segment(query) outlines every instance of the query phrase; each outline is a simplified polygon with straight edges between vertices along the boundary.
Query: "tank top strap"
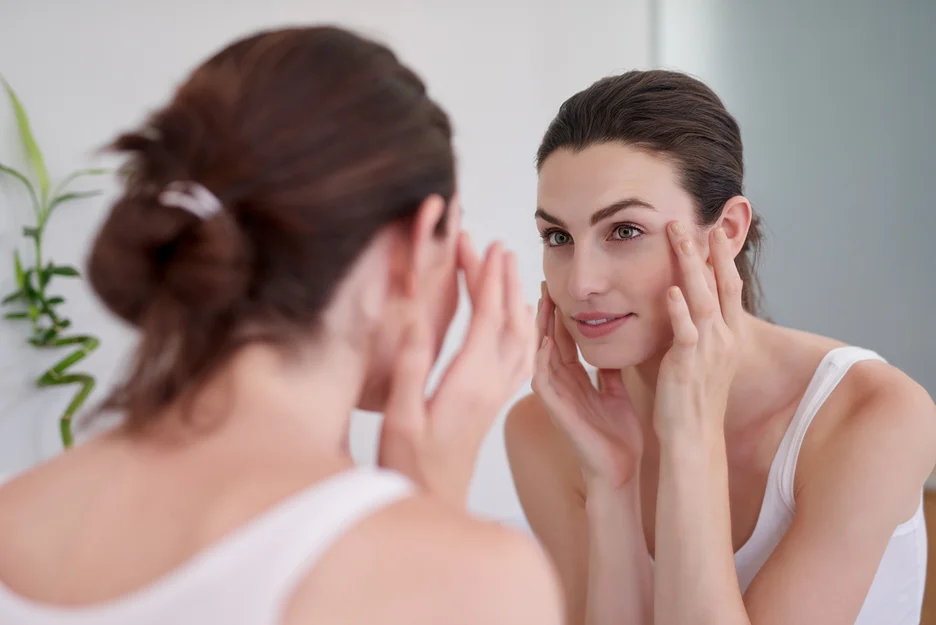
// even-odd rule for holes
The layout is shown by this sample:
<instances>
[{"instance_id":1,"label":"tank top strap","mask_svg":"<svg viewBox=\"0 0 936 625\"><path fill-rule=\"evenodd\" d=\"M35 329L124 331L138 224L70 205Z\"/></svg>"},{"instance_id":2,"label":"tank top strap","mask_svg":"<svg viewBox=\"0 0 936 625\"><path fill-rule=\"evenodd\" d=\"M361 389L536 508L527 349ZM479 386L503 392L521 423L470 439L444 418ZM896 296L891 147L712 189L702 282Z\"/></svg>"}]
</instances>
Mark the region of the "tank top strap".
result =
<instances>
[{"instance_id":1,"label":"tank top strap","mask_svg":"<svg viewBox=\"0 0 936 625\"><path fill-rule=\"evenodd\" d=\"M253 552L253 556L262 560L255 573L254 588L265 598L257 602L258 607L267 604L261 616L267 618L280 613L299 584L326 551L359 522L383 508L403 499L415 492L415 485L401 474L372 467L361 466L321 483L277 512L278 518L275 523L268 526L260 541L266 546Z\"/></svg>"},{"instance_id":2,"label":"tank top strap","mask_svg":"<svg viewBox=\"0 0 936 625\"><path fill-rule=\"evenodd\" d=\"M413 493L416 487L401 474L373 467L356 467L325 479L293 495L216 543L206 548L187 563L144 588L109 602L93 606L70 608L43 605L19 597L0 584L0 621L48 625L91 623L98 625L175 623L186 624L214 622L236 624L280 622L278 618L297 586L328 548L367 516Z\"/></svg>"},{"instance_id":3,"label":"tank top strap","mask_svg":"<svg viewBox=\"0 0 936 625\"><path fill-rule=\"evenodd\" d=\"M798 459L802 444L809 427L821 407L849 370L856 363L867 360L887 361L874 351L854 346L844 346L831 350L823 357L806 390L789 425L775 457L779 464L778 484L781 497L784 503L792 513L795 509L793 493L794 477Z\"/></svg>"}]
</instances>

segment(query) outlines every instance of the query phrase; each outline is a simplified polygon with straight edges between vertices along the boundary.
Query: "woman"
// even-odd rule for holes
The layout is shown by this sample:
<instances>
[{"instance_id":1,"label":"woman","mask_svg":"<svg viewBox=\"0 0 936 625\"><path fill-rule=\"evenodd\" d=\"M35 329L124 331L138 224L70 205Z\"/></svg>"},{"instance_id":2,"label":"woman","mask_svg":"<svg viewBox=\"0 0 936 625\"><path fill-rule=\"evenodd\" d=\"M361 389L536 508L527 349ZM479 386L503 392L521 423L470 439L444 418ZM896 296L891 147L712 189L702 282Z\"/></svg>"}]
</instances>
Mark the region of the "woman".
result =
<instances>
[{"instance_id":1,"label":"woman","mask_svg":"<svg viewBox=\"0 0 936 625\"><path fill-rule=\"evenodd\" d=\"M557 563L565 589L569 623L862 624L918 623L925 576L926 538L921 505L921 489L936 460L936 407L922 388L871 351L771 324L759 317L754 257L762 233L750 202L742 194L742 148L739 127L710 88L682 74L650 70L606 78L566 101L547 131L538 152L539 183L536 222L543 238L544 291L538 316L542 342L534 375L534 393L511 409L505 432L516 486L531 527ZM597 389L579 361L576 345L585 361L599 370Z\"/></svg>"},{"instance_id":2,"label":"woman","mask_svg":"<svg viewBox=\"0 0 936 625\"><path fill-rule=\"evenodd\" d=\"M471 520L462 507L481 439L501 407L533 368L533 312L522 302L513 256L494 245L481 263L460 231L450 128L446 115L427 95L421 81L386 48L339 29L318 27L268 31L235 42L199 67L145 128L117 139L116 150L130 154L128 188L113 208L95 241L88 267L91 285L109 309L141 330L135 364L107 405L124 413L123 425L30 471L0 489L0 621L6 625L395 623L560 623L560 589L536 544L503 528ZM466 342L430 401L424 399L425 382L457 305L459 273L464 273L474 312ZM349 418L353 409L386 410L379 468L354 467L348 448Z\"/></svg>"}]
</instances>

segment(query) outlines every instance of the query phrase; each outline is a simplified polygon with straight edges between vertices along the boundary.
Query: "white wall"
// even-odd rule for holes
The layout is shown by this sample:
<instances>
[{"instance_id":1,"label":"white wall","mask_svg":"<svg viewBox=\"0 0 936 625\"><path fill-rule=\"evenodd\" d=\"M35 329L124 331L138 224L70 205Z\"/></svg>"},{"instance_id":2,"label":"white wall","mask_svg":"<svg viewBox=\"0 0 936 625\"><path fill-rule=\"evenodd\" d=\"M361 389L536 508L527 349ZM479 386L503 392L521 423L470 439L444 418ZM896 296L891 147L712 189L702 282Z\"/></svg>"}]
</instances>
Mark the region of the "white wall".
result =
<instances>
[{"instance_id":1,"label":"white wall","mask_svg":"<svg viewBox=\"0 0 936 625\"><path fill-rule=\"evenodd\" d=\"M455 122L466 226L479 245L498 237L518 251L528 301L536 302L541 276L539 243L532 220L535 196L534 152L541 134L562 100L601 76L624 69L646 67L650 61L651 0L592 0L574 9L571 3L554 3L554 9L534 0L502 0L492 3L421 0L308 2L300 0L165 0L161 2L90 0L78 2L0 0L0 69L26 103L38 138L55 177L91 163L91 152L143 118L144 113L161 102L190 68L234 37L262 27L295 22L337 21L388 42L422 75ZM70 391L34 391L30 382L63 354L39 354L24 344L25 327L0 320L0 473L19 471L59 451L56 417L68 401ZM115 379L133 336L104 313L81 282L62 286L76 330L92 332L102 338L102 346L86 363L104 389ZM500 421L482 453L470 504L478 514L523 523L504 456ZM62 209L50 226L46 247L56 260L82 265L89 241L104 213L106 202L91 200ZM10 181L0 182L0 291L13 291L11 252L27 214L22 194ZM0 162L23 165L6 101L0 103ZM360 459L372 458L377 418L361 414L353 427L353 450ZM456 320L455 334L460 334L467 318L463 307ZM449 358L455 346L449 340L442 357Z\"/></svg>"},{"instance_id":2,"label":"white wall","mask_svg":"<svg viewBox=\"0 0 936 625\"><path fill-rule=\"evenodd\" d=\"M761 273L768 309L777 322L874 349L914 378L936 398L936 334L932 315L936 304L932 236L936 228L932 183L936 168L936 3L931 0L786 0L660 0L658 58L662 65L694 73L713 87L739 121L745 146L746 193L767 221L767 251Z\"/></svg>"}]
</instances>

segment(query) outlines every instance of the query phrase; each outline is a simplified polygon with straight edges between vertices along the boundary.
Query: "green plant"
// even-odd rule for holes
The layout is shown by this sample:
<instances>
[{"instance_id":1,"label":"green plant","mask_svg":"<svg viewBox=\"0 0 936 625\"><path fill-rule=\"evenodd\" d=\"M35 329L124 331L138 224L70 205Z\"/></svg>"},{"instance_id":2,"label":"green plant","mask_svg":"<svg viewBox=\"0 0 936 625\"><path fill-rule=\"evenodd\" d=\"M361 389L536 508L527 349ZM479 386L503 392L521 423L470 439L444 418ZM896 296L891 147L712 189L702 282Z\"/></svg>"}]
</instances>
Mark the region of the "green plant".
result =
<instances>
[{"instance_id":1,"label":"green plant","mask_svg":"<svg viewBox=\"0 0 936 625\"><path fill-rule=\"evenodd\" d=\"M65 298L50 293L50 286L55 277L75 278L80 276L79 270L71 266L58 264L43 256L43 236L50 219L58 208L69 202L98 195L100 191L68 191L68 187L79 178L108 173L102 169L88 169L73 172L52 189L44 158L34 138L25 109L8 82L1 75L0 79L10 99L32 178L0 162L0 171L16 179L24 185L31 201L35 225L24 227L23 234L34 250L33 265L25 266L18 250L14 250L13 258L17 290L2 299L2 306L13 306L19 309L5 314L5 319L28 320L31 326L31 335L27 342L40 349L76 348L66 356L41 374L36 383L40 387L77 385L76 393L59 418L62 443L67 448L73 443L71 420L95 387L95 379L91 374L68 371L98 347L100 340L89 334L67 335L72 322L59 311Z\"/></svg>"}]
</instances>

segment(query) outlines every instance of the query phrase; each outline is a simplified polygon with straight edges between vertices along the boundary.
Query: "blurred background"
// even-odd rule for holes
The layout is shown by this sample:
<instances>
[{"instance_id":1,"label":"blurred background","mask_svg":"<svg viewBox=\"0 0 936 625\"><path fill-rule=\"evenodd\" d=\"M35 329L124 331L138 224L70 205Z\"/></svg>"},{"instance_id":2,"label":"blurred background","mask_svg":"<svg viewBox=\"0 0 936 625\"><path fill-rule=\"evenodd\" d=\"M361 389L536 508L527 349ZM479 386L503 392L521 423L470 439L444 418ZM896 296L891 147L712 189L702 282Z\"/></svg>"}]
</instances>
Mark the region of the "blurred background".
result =
<instances>
[{"instance_id":1,"label":"blurred background","mask_svg":"<svg viewBox=\"0 0 936 625\"><path fill-rule=\"evenodd\" d=\"M936 207L930 198L936 173L936 0L590 0L576 4L514 0L484 3L448 0L220 0L106 1L0 0L0 71L21 98L53 179L84 167L107 165L94 152L164 101L188 70L231 39L265 27L314 22L338 23L390 44L424 79L454 120L466 226L479 246L498 238L518 252L527 299L534 304L539 294L541 248L532 217L535 206L534 154L541 134L563 100L603 76L635 68L665 67L686 70L712 85L741 124L746 151L747 194L764 218L768 237L760 268L768 312L776 322L874 349L936 395L936 269L931 238L936 231ZM74 394L74 388L36 389L33 380L64 355L31 347L25 323L0 319L0 473L18 472L62 450L56 419ZM59 287L76 332L91 332L101 346L75 368L98 378L89 407L122 371L134 335L100 308L83 281L75 278ZM89 243L114 194L114 181L108 178L83 182L75 188L103 188L106 194L64 206L49 225L44 250L57 262L83 267ZM469 503L475 514L524 527L525 522L510 479L499 420L483 450ZM21 230L32 219L25 192L10 178L0 180L0 293L15 291L13 248L26 249ZM0 98L0 164L26 167L12 109ZM352 442L354 454L364 463L373 460L379 416L361 413L355 420ZM467 309L463 304L442 356L450 358L465 328Z\"/></svg>"}]
</instances>

